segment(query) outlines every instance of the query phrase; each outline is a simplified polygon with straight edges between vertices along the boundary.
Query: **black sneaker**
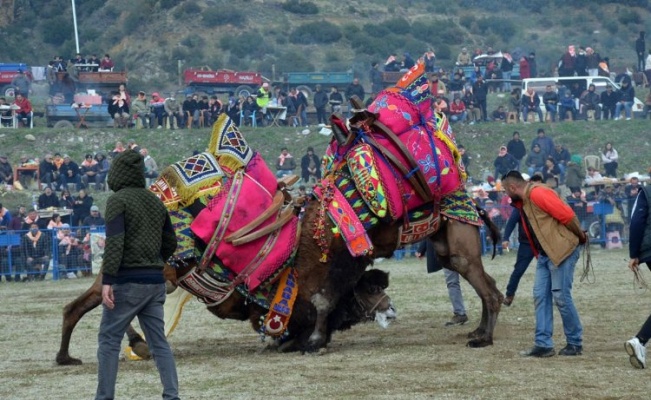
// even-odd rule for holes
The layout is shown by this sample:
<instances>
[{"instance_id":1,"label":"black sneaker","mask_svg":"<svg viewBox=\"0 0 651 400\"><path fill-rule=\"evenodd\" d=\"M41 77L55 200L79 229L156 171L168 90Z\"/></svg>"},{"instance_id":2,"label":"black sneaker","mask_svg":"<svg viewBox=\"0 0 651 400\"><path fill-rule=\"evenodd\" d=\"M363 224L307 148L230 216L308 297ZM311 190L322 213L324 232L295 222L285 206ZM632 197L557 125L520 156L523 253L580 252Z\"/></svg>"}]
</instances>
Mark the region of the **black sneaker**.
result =
<instances>
[{"instance_id":1,"label":"black sneaker","mask_svg":"<svg viewBox=\"0 0 651 400\"><path fill-rule=\"evenodd\" d=\"M560 355L567 356L574 356L581 355L582 353L582 346L580 346L568 344L567 346L560 350L558 354Z\"/></svg>"},{"instance_id":2,"label":"black sneaker","mask_svg":"<svg viewBox=\"0 0 651 400\"><path fill-rule=\"evenodd\" d=\"M530 349L520 352L520 355L524 357L530 357L545 358L554 356L556 354L554 348L548 348L535 346Z\"/></svg>"},{"instance_id":3,"label":"black sneaker","mask_svg":"<svg viewBox=\"0 0 651 400\"><path fill-rule=\"evenodd\" d=\"M445 326L461 325L465 324L468 320L468 319L467 315L463 315L455 314L451 320L445 323Z\"/></svg>"}]
</instances>

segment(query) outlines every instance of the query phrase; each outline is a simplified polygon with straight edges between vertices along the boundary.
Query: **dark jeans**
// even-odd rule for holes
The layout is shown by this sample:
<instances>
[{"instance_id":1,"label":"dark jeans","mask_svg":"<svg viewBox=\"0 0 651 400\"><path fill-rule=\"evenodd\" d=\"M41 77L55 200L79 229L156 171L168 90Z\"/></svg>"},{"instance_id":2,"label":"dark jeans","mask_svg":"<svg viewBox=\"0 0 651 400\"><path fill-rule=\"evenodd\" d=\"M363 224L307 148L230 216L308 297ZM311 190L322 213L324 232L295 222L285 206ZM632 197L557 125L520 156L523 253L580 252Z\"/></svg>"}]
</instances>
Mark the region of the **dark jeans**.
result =
<instances>
[{"instance_id":1,"label":"dark jeans","mask_svg":"<svg viewBox=\"0 0 651 400\"><path fill-rule=\"evenodd\" d=\"M514 268L509 280L506 291L506 296L514 296L520 281L524 273L525 273L534 257L534 254L529 243L520 242L515 263Z\"/></svg>"},{"instance_id":2,"label":"dark jeans","mask_svg":"<svg viewBox=\"0 0 651 400\"><path fill-rule=\"evenodd\" d=\"M320 123L327 124L326 111L326 106L322 106L324 107L320 107L316 108L317 122L318 125Z\"/></svg>"},{"instance_id":3,"label":"dark jeans","mask_svg":"<svg viewBox=\"0 0 651 400\"><path fill-rule=\"evenodd\" d=\"M164 311L163 307L166 295L165 284L143 284L128 283L113 285L113 290L115 307L111 310L104 306L98 338L98 384L95 399L115 399L115 386L117 378L120 344L129 324L137 316L145 335L150 352L156 364L163 387L163 399L178 399L178 378L174 358L164 332ZM143 396L152 397L151 393L147 396L143 392Z\"/></svg>"},{"instance_id":4,"label":"dark jeans","mask_svg":"<svg viewBox=\"0 0 651 400\"><path fill-rule=\"evenodd\" d=\"M615 106L611 106L613 107L603 107L602 111L604 120L613 119L615 116Z\"/></svg>"},{"instance_id":5,"label":"dark jeans","mask_svg":"<svg viewBox=\"0 0 651 400\"><path fill-rule=\"evenodd\" d=\"M610 177L617 177L617 173L618 163L615 161L611 161L613 162L605 163L603 164L605 171L605 176Z\"/></svg>"},{"instance_id":6,"label":"dark jeans","mask_svg":"<svg viewBox=\"0 0 651 400\"><path fill-rule=\"evenodd\" d=\"M81 190L81 179L79 175L76 175L72 177L68 177L68 176L64 174L60 174L62 175L59 175L59 182L62 187L63 185L63 189L67 189L67 184L69 183L73 183L76 185L76 189L77 191Z\"/></svg>"}]
</instances>

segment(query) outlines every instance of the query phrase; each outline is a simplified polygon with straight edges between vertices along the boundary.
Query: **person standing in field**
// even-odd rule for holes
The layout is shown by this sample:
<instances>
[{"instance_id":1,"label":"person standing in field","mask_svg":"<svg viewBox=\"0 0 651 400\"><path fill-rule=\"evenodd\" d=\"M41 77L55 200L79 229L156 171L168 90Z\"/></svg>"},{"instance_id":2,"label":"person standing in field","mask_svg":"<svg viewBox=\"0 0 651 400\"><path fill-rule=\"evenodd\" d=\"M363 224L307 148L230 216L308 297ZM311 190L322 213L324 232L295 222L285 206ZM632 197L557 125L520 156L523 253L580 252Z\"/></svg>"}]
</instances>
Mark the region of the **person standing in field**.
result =
<instances>
[{"instance_id":1,"label":"person standing in field","mask_svg":"<svg viewBox=\"0 0 651 400\"><path fill-rule=\"evenodd\" d=\"M651 217L649 217L651 210L651 186L647 185L642 188L639 192L636 198L631 216L629 242L629 268L634 272L638 270L640 263L645 263L651 270ZM637 334L631 339L625 342L625 349L629 355L631 364L636 368L642 369L646 368L646 345L651 337L651 316L649 316Z\"/></svg>"},{"instance_id":2,"label":"person standing in field","mask_svg":"<svg viewBox=\"0 0 651 400\"><path fill-rule=\"evenodd\" d=\"M533 291L536 324L534 347L519 353L527 357L550 357L555 355L553 339L553 303L555 303L561 316L567 344L558 354L566 356L576 356L582 354L583 328L572 298L572 289L575 266L580 254L579 246L587 241L586 235L581 229L578 219L570 207L550 188L537 183L526 182L518 171L511 171L502 178L502 184L507 194L521 214L521 221L534 254L538 258Z\"/></svg>"},{"instance_id":3,"label":"person standing in field","mask_svg":"<svg viewBox=\"0 0 651 400\"><path fill-rule=\"evenodd\" d=\"M145 169L143 157L135 150L126 150L115 158L110 168L107 179L109 188L115 192L109 197L106 207L106 244L102 267L102 293L103 311L98 338L98 383L95 399L115 399L115 387L117 376L120 344L129 324L137 316L146 338L149 348L158 370L163 387L163 399L173 400L178 399L178 380L174 358L164 332L164 304L166 295L165 280L163 273L164 263L176 250L176 239L170 218L164 205L145 185Z\"/></svg>"}]
</instances>

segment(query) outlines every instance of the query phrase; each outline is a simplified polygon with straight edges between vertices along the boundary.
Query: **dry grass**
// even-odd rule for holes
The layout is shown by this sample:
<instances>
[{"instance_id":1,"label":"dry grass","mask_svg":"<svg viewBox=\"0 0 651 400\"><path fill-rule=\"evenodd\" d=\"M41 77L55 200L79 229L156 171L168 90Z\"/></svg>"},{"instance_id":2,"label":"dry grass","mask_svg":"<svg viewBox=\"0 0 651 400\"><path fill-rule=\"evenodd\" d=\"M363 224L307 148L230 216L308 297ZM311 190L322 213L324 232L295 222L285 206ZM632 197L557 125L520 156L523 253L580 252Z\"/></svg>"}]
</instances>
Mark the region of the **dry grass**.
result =
<instances>
[{"instance_id":1,"label":"dry grass","mask_svg":"<svg viewBox=\"0 0 651 400\"><path fill-rule=\"evenodd\" d=\"M602 251L594 247L596 284L579 283L577 277L574 293L585 331L584 356L574 358L556 357L541 360L522 358L517 353L533 344L533 307L531 299L533 268L523 278L513 307L503 309L498 323L495 345L484 349L465 348L465 334L475 327L480 315L480 303L465 281L463 289L471 323L462 327L444 328L443 323L452 315L442 273L427 275L421 260L385 261L376 265L391 272L390 294L399 310L399 319L385 331L371 323L337 335L326 353L316 356L278 354L264 351L265 346L247 324L234 321L221 321L208 314L198 302L189 303L180 325L170 340L176 356L183 399L316 398L429 399L543 399L566 398L609 399L648 399L648 372L632 369L622 343L635 333L648 315L648 294L634 287L632 275L626 268L626 251ZM73 336L72 355L83 358L84 366L60 367L53 362L59 343L61 307L92 283L87 279L71 281L0 285L1 325L0 399L76 399L93 397L96 383L96 350L99 309L89 313L80 323ZM117 391L119 398L144 399L159 398L160 386L153 362L121 362ZM487 269L503 290L516 257L513 252L493 261L486 259ZM557 351L565 344L557 312L555 336Z\"/></svg>"}]
</instances>

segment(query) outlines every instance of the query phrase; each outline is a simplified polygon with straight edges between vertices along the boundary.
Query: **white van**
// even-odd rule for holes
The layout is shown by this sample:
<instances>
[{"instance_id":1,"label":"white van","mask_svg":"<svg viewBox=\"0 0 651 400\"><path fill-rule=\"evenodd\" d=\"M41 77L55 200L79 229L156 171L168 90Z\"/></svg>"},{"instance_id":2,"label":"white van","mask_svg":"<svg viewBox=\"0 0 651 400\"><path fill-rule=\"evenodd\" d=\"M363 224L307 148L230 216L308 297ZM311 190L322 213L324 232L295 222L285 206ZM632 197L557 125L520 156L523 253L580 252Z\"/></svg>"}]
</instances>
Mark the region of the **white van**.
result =
<instances>
[{"instance_id":1,"label":"white van","mask_svg":"<svg viewBox=\"0 0 651 400\"><path fill-rule=\"evenodd\" d=\"M540 98L541 110L545 115L545 109L542 98L547 86L550 85L557 90L563 86L569 90L574 83L578 83L582 91L586 90L592 84L594 84L596 93L600 95L605 91L607 86L612 86L616 91L621 87L608 77L596 76L576 76L572 77L556 77L534 78L522 79L522 94L531 86ZM636 97L633 104L632 111L635 117L639 118L643 116L644 104ZM563 94L559 93L559 99Z\"/></svg>"}]
</instances>

